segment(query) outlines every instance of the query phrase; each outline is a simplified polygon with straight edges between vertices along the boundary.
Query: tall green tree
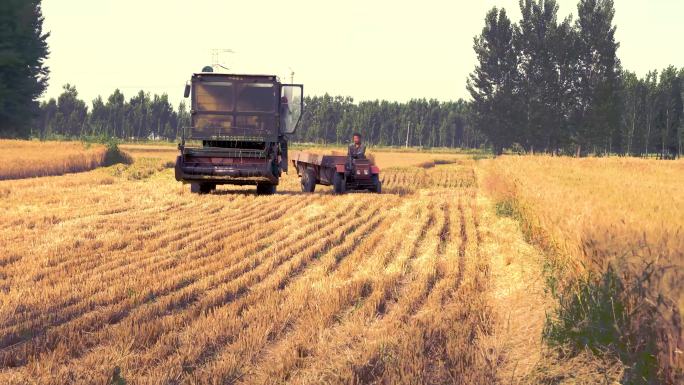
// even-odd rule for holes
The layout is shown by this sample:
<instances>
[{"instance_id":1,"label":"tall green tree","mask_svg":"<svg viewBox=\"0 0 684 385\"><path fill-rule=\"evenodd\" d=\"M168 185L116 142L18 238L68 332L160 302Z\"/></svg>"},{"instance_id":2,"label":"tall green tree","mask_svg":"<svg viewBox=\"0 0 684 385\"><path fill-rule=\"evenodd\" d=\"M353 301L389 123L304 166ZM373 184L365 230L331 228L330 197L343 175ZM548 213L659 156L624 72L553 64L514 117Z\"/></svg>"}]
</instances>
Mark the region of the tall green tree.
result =
<instances>
[{"instance_id":1,"label":"tall green tree","mask_svg":"<svg viewBox=\"0 0 684 385\"><path fill-rule=\"evenodd\" d=\"M54 130L54 121L57 110L57 103L54 98L50 98L48 102L44 101L40 103L40 120L38 126L40 130L39 136L42 140L51 135Z\"/></svg>"},{"instance_id":2,"label":"tall green tree","mask_svg":"<svg viewBox=\"0 0 684 385\"><path fill-rule=\"evenodd\" d=\"M106 105L108 125L108 132L111 132L114 137L124 138L126 134L125 123L126 123L125 118L126 104L124 95L120 91L119 89L115 89L113 93L108 97Z\"/></svg>"},{"instance_id":3,"label":"tall green tree","mask_svg":"<svg viewBox=\"0 0 684 385\"><path fill-rule=\"evenodd\" d=\"M575 104L577 69L577 37L570 17L558 23L558 3L554 0L520 0L519 4L522 16L521 20L515 28L515 45L520 57L520 83L519 87L523 109L523 123L521 137L517 140L531 149L536 149L547 152L554 152L561 147L567 146L569 139L568 117Z\"/></svg>"},{"instance_id":4,"label":"tall green tree","mask_svg":"<svg viewBox=\"0 0 684 385\"><path fill-rule=\"evenodd\" d=\"M644 85L646 89L645 102L645 122L646 128L644 134L644 145L643 154L648 157L652 149L654 141L653 134L655 130L656 119L660 97L657 87L658 77L658 71L650 71L644 80Z\"/></svg>"},{"instance_id":5,"label":"tall green tree","mask_svg":"<svg viewBox=\"0 0 684 385\"><path fill-rule=\"evenodd\" d=\"M98 95L92 102L92 107L91 112L89 118L89 127L91 130L90 135L101 135L107 137L111 136L110 129L108 122L108 114L107 107L104 103L102 97Z\"/></svg>"},{"instance_id":6,"label":"tall green tree","mask_svg":"<svg viewBox=\"0 0 684 385\"><path fill-rule=\"evenodd\" d=\"M506 144L511 143L515 137L518 124L517 112L520 108L518 101L516 86L518 75L518 55L513 45L513 26L504 9L499 10L495 6L487 13L484 27L481 34L474 39L474 48L477 58L478 64L468 80L467 88L473 99L473 111L476 127L488 136L490 140L495 153L500 154Z\"/></svg>"},{"instance_id":7,"label":"tall green tree","mask_svg":"<svg viewBox=\"0 0 684 385\"><path fill-rule=\"evenodd\" d=\"M176 133L174 138L179 138L182 134L182 130L190 126L190 114L187 108L185 101L184 100L179 103L177 116Z\"/></svg>"},{"instance_id":8,"label":"tall green tree","mask_svg":"<svg viewBox=\"0 0 684 385\"><path fill-rule=\"evenodd\" d=\"M661 72L661 77L658 87L661 100L658 116L658 126L660 129L660 150L660 158L673 157L681 152L680 148L679 128L682 117L682 89L681 80L677 70L673 65Z\"/></svg>"},{"instance_id":9,"label":"tall green tree","mask_svg":"<svg viewBox=\"0 0 684 385\"><path fill-rule=\"evenodd\" d=\"M645 96L645 88L642 82L635 73L629 71L625 71L622 76L623 82L623 99L624 105L623 112L622 135L624 139L624 153L630 155L634 153L636 136L643 117Z\"/></svg>"},{"instance_id":10,"label":"tall green tree","mask_svg":"<svg viewBox=\"0 0 684 385\"><path fill-rule=\"evenodd\" d=\"M0 136L9 136L28 137L35 118L39 116L39 105L37 100L47 87L48 75L49 71L44 62L49 53L46 41L50 33L43 33L43 19L40 0L1 0L0 5Z\"/></svg>"},{"instance_id":11,"label":"tall green tree","mask_svg":"<svg viewBox=\"0 0 684 385\"><path fill-rule=\"evenodd\" d=\"M622 69L617 54L619 44L615 38L616 27L613 23L615 12L613 0L580 0L578 6L578 16L576 26L579 41L578 96L578 103L575 139L579 147L577 152L609 152L621 149L621 143L614 143L619 131L622 102L621 102L619 73Z\"/></svg>"},{"instance_id":12,"label":"tall green tree","mask_svg":"<svg viewBox=\"0 0 684 385\"><path fill-rule=\"evenodd\" d=\"M61 134L73 137L81 136L86 134L88 114L88 108L83 100L78 98L78 93L75 87L67 83L63 88L63 93L57 98L57 110L55 116L55 130Z\"/></svg>"}]
</instances>

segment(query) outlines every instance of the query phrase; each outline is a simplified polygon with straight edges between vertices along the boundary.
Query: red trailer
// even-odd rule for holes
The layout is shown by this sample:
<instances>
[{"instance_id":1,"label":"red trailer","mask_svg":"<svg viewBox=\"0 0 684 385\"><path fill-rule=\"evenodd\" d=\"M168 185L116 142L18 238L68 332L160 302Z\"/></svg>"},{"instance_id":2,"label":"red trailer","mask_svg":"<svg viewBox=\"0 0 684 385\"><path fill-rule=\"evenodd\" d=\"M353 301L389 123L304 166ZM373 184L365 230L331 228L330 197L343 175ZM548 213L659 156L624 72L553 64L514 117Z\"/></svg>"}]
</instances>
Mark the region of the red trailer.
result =
<instances>
[{"instance_id":1,"label":"red trailer","mask_svg":"<svg viewBox=\"0 0 684 385\"><path fill-rule=\"evenodd\" d=\"M305 152L300 152L292 161L293 165L301 179L302 192L314 192L316 184L327 185L332 185L336 194L341 194L349 190L366 190L377 193L381 193L381 182L379 178L380 169L369 159L353 159L344 155L323 155Z\"/></svg>"}]
</instances>

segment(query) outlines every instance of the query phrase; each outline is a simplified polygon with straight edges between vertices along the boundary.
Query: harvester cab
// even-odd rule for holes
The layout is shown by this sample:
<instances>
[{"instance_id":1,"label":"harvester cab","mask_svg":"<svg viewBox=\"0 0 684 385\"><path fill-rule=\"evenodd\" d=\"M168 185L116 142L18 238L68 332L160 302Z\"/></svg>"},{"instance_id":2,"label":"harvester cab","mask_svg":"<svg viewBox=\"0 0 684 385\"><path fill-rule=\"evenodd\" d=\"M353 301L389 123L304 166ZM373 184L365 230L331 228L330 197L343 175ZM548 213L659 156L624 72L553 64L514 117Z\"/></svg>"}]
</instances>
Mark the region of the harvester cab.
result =
<instances>
[{"instance_id":1,"label":"harvester cab","mask_svg":"<svg viewBox=\"0 0 684 385\"><path fill-rule=\"evenodd\" d=\"M282 172L288 169L288 136L296 132L303 110L303 84L282 84L275 75L245 75L202 72L193 75L185 90L185 96L191 99L190 126L183 129L175 170L176 180L191 184L192 193L208 193L219 184L256 185L258 194L274 194Z\"/></svg>"}]
</instances>

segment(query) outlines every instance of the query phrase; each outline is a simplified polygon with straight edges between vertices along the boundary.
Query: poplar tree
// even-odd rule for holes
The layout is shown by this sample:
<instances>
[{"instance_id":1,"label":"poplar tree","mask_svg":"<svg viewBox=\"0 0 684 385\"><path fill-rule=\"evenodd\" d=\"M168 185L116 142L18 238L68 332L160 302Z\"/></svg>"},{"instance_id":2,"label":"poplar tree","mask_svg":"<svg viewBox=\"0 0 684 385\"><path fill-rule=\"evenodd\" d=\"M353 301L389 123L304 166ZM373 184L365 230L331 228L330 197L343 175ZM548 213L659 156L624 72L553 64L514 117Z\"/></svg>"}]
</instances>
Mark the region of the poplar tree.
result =
<instances>
[{"instance_id":1,"label":"poplar tree","mask_svg":"<svg viewBox=\"0 0 684 385\"><path fill-rule=\"evenodd\" d=\"M467 88L473 99L473 118L477 126L490 140L495 153L501 154L504 146L516 138L517 119L517 113L520 109L517 102L516 90L518 57L513 45L513 27L504 9L498 10L495 6L487 14L484 27L481 34L474 39L474 48L478 62L474 72L469 77Z\"/></svg>"},{"instance_id":2,"label":"poplar tree","mask_svg":"<svg viewBox=\"0 0 684 385\"><path fill-rule=\"evenodd\" d=\"M578 76L578 98L576 141L579 146L578 152L609 152L621 149L621 143L614 143L619 133L621 110L620 79L621 65L616 53L619 46L615 39L616 27L612 24L615 13L614 0L580 0L578 6L578 18L575 23L578 36L579 59Z\"/></svg>"}]
</instances>

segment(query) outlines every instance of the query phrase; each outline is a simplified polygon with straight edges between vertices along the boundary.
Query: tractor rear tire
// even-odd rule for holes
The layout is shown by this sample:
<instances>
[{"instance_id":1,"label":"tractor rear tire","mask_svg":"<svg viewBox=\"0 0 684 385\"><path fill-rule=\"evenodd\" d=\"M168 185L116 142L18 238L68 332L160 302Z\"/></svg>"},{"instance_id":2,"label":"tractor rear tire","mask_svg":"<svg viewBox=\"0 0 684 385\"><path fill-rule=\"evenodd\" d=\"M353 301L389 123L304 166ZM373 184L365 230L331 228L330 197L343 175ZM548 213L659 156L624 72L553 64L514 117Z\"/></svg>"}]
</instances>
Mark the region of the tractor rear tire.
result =
<instances>
[{"instance_id":1,"label":"tractor rear tire","mask_svg":"<svg viewBox=\"0 0 684 385\"><path fill-rule=\"evenodd\" d=\"M316 185L316 181L315 172L312 170L306 170L302 175L301 180L301 184L302 192L313 193L315 190Z\"/></svg>"},{"instance_id":2,"label":"tractor rear tire","mask_svg":"<svg viewBox=\"0 0 684 385\"><path fill-rule=\"evenodd\" d=\"M216 185L211 183L192 182L190 188L191 189L191 193L200 194L205 194L209 193L213 190L215 189Z\"/></svg>"},{"instance_id":3,"label":"tractor rear tire","mask_svg":"<svg viewBox=\"0 0 684 385\"><path fill-rule=\"evenodd\" d=\"M346 182L343 173L335 173L333 176L333 190L335 194L344 194L346 191Z\"/></svg>"},{"instance_id":4,"label":"tractor rear tire","mask_svg":"<svg viewBox=\"0 0 684 385\"><path fill-rule=\"evenodd\" d=\"M380 194L382 189L382 185L378 175L376 174L375 174L371 176L371 181L373 185L373 187L369 190L372 192Z\"/></svg>"},{"instance_id":5,"label":"tractor rear tire","mask_svg":"<svg viewBox=\"0 0 684 385\"><path fill-rule=\"evenodd\" d=\"M258 183L256 187L256 194L259 195L271 195L275 194L276 190L276 185L269 183Z\"/></svg>"}]
</instances>

